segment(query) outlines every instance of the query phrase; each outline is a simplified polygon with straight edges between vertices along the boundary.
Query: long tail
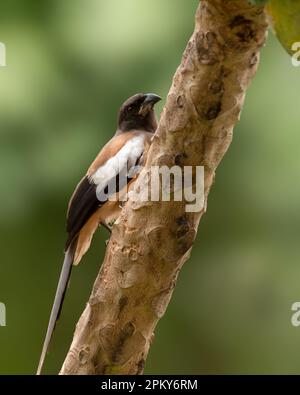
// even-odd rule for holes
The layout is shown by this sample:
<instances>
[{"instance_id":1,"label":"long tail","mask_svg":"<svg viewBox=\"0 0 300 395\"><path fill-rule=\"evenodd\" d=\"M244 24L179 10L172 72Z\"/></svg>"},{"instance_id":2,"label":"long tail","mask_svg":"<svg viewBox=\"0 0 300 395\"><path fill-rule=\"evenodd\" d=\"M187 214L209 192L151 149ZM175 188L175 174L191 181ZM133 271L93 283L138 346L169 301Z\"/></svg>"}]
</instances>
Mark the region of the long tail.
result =
<instances>
[{"instance_id":1,"label":"long tail","mask_svg":"<svg viewBox=\"0 0 300 395\"><path fill-rule=\"evenodd\" d=\"M44 342L42 351L36 375L40 375L45 359L46 355L56 323L59 318L61 311L63 302L70 277L77 243L77 237L71 244L67 250L65 256L59 280L53 305L48 326L46 336Z\"/></svg>"}]
</instances>

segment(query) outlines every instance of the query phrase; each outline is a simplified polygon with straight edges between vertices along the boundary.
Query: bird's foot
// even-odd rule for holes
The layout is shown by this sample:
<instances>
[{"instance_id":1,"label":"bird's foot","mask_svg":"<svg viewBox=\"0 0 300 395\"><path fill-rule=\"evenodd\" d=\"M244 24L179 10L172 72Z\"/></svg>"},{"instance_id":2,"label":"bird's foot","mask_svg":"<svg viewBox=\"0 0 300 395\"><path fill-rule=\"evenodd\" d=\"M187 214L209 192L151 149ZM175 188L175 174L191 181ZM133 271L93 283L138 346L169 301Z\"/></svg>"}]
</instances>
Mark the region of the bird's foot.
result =
<instances>
[{"instance_id":1,"label":"bird's foot","mask_svg":"<svg viewBox=\"0 0 300 395\"><path fill-rule=\"evenodd\" d=\"M111 235L112 231L112 228L115 221L114 219L113 221L111 221L108 223L102 222L101 225L106 228L109 232Z\"/></svg>"},{"instance_id":2,"label":"bird's foot","mask_svg":"<svg viewBox=\"0 0 300 395\"><path fill-rule=\"evenodd\" d=\"M107 229L111 236L113 226L116 220L116 219L113 220L107 223L103 222L102 225ZM109 243L109 239L105 241L105 244L107 248L108 243Z\"/></svg>"},{"instance_id":3,"label":"bird's foot","mask_svg":"<svg viewBox=\"0 0 300 395\"><path fill-rule=\"evenodd\" d=\"M119 208L122 209L124 208L126 201L120 201L119 204ZM127 195L128 197L128 194Z\"/></svg>"}]
</instances>

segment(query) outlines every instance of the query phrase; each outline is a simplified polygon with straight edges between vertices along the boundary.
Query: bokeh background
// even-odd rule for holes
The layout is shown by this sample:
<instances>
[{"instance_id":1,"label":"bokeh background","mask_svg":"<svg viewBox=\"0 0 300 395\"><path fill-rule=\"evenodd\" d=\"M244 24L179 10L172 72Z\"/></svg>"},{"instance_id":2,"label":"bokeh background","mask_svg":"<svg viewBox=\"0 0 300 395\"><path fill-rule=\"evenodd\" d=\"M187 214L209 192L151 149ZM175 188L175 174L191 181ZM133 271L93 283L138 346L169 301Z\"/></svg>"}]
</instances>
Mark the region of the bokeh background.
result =
<instances>
[{"instance_id":1,"label":"bokeh background","mask_svg":"<svg viewBox=\"0 0 300 395\"><path fill-rule=\"evenodd\" d=\"M197 0L2 0L0 7L0 41L7 45L7 67L0 67L0 237L0 301L7 305L7 327L0 327L0 374L34 374L37 365L62 262L65 237L65 215L68 199L76 184L100 148L114 133L118 106L129 96L140 91L153 91L165 97L187 41L192 33ZM300 329L291 325L291 304L300 300L300 257L299 242L300 220L300 185L299 181L300 153L299 107L300 101L300 68L293 67L289 57L271 34L263 51L259 71L248 93L241 121L235 130L233 143L218 170L216 181L209 198L208 211L201 223L192 256L181 272L169 309L157 327L155 340L150 352L145 372L156 374L300 373ZM70 344L75 325L84 307L103 258L107 233L102 229L82 265L74 270L62 317L57 328L45 367L45 373L57 373Z\"/></svg>"}]
</instances>

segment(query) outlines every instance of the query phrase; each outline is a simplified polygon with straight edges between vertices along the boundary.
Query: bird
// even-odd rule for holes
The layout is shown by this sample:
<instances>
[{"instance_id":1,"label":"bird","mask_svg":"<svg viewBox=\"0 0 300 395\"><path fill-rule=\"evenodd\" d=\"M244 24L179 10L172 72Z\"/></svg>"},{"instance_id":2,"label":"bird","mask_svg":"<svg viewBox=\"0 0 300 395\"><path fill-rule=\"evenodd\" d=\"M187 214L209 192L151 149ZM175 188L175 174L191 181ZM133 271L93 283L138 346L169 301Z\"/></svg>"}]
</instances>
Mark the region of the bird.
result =
<instances>
[{"instance_id":1,"label":"bird","mask_svg":"<svg viewBox=\"0 0 300 395\"><path fill-rule=\"evenodd\" d=\"M128 98L119 109L117 121L117 129L114 135L100 151L75 189L71 197L68 205L66 225L67 237L64 253L64 258L52 309L44 342L36 374L40 376L53 332L60 315L66 291L70 278L72 267L77 265L89 248L94 234L101 224L111 232L111 225L119 216L123 206L121 202L130 184L131 188L138 175L138 170L145 164L148 150L157 127L157 121L153 106L162 99L154 93L138 93Z\"/></svg>"}]
</instances>

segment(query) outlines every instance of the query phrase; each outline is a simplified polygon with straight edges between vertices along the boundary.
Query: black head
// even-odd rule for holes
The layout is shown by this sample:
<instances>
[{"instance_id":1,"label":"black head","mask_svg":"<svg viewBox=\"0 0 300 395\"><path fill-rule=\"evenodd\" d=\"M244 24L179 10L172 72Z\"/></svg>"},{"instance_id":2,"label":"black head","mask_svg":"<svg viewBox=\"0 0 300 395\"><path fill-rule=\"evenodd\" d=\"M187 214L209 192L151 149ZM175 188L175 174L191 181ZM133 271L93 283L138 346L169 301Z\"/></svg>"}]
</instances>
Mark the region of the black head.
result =
<instances>
[{"instance_id":1,"label":"black head","mask_svg":"<svg viewBox=\"0 0 300 395\"><path fill-rule=\"evenodd\" d=\"M153 108L156 103L162 99L154 94L150 93L146 94L140 93L131 97L124 102L119 111L118 120L118 132L126 132L132 130L143 130L154 133L157 127L157 122Z\"/></svg>"}]
</instances>

